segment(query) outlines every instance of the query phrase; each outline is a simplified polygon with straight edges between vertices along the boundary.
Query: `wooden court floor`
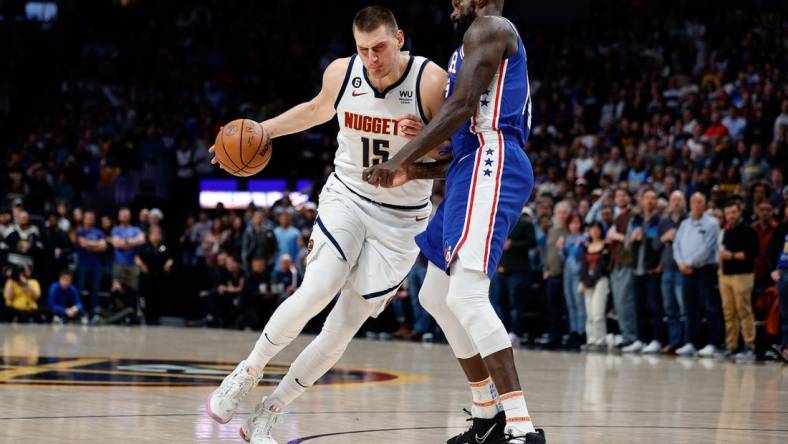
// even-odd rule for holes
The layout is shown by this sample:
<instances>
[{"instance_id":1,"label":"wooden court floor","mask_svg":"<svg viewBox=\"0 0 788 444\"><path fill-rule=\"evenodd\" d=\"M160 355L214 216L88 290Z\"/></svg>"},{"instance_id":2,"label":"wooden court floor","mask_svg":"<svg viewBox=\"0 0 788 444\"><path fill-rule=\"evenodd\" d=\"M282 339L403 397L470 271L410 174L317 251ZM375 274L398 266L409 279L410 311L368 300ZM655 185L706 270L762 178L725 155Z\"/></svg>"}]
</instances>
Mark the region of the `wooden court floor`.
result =
<instances>
[{"instance_id":1,"label":"wooden court floor","mask_svg":"<svg viewBox=\"0 0 788 444\"><path fill-rule=\"evenodd\" d=\"M202 407L207 395L239 359L243 359L258 336L252 333L202 329L41 326L1 324L0 329L0 443L239 443L238 430L242 414L226 425L217 425L204 415ZM526 351L518 351L516 355L531 414L548 433L548 443L630 444L699 443L788 443L788 368L778 364L744 364L686 359ZM293 405L275 432L281 443L440 443L466 426L463 410L470 400L460 371L447 346L355 340L335 369ZM267 370L267 377L241 409L248 413L254 401L266 394L311 337L299 337Z\"/></svg>"}]
</instances>

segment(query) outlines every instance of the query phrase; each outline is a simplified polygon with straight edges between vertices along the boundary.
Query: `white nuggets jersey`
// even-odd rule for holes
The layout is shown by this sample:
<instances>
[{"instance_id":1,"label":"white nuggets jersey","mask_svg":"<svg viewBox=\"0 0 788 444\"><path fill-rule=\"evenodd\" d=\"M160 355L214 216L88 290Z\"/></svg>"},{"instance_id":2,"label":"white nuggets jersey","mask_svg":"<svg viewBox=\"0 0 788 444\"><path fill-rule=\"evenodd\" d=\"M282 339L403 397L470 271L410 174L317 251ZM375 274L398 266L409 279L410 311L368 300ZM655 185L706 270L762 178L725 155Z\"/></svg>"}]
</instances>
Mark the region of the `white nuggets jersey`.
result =
<instances>
[{"instance_id":1,"label":"white nuggets jersey","mask_svg":"<svg viewBox=\"0 0 788 444\"><path fill-rule=\"evenodd\" d=\"M405 209L424 208L429 201L432 190L432 180L414 180L395 188L374 187L362 180L362 172L368 167L385 161L396 154L409 140L400 134L396 119L407 114L418 116L425 125L426 119L420 101L420 83L422 74L428 62L427 58L411 56L406 69L400 80L381 92L372 87L362 62L355 54L350 60L348 70L335 104L339 126L337 151L335 157L335 172L341 182L357 195L388 207Z\"/></svg>"}]
</instances>

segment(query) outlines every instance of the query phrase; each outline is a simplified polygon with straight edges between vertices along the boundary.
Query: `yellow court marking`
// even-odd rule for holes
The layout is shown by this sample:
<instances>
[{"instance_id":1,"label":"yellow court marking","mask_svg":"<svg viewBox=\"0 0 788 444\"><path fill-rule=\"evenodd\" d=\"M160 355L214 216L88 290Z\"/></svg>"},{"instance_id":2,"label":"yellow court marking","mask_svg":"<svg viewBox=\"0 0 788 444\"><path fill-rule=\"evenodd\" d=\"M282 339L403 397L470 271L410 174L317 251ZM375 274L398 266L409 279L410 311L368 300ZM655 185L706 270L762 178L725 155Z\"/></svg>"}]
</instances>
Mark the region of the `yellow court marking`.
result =
<instances>
[{"instance_id":1,"label":"yellow court marking","mask_svg":"<svg viewBox=\"0 0 788 444\"><path fill-rule=\"evenodd\" d=\"M79 367L111 361L125 360L160 361L156 363L186 364L201 368L231 371L236 365L207 362L203 365L200 361L180 358L140 357L93 357L87 358L61 357L67 361L29 366L6 366L11 369L0 371L0 389L16 386L24 386L29 388L77 386L96 388L122 388L126 389L143 388L156 388L177 389L192 388L203 389L210 385L197 383L185 383L186 385L171 385L178 382L128 381L91 381L45 380L26 379L23 377L54 371L66 373L82 373L102 375L134 376L213 380L220 381L224 377L215 375L193 375L170 373L112 370L80 369ZM394 376L392 379L379 381L356 380L347 382L318 384L314 387L330 387L345 388L352 387L413 384L430 381L432 376L401 371L371 368L346 368L338 367L330 370L337 373L349 372L372 373ZM289 364L277 362L269 364L266 368L270 372L279 370L284 373L290 368ZM280 379L264 378L260 381L274 384L279 383ZM26 356L10 356L5 359L26 359ZM264 390L269 387L257 387Z\"/></svg>"},{"instance_id":2,"label":"yellow court marking","mask_svg":"<svg viewBox=\"0 0 788 444\"><path fill-rule=\"evenodd\" d=\"M75 371L74 367L101 363L107 360L103 358L79 358L75 359L68 357L71 360L33 366L14 366L12 370L6 370L0 373L0 381L6 381L11 380L20 376L29 376L52 371Z\"/></svg>"}]
</instances>

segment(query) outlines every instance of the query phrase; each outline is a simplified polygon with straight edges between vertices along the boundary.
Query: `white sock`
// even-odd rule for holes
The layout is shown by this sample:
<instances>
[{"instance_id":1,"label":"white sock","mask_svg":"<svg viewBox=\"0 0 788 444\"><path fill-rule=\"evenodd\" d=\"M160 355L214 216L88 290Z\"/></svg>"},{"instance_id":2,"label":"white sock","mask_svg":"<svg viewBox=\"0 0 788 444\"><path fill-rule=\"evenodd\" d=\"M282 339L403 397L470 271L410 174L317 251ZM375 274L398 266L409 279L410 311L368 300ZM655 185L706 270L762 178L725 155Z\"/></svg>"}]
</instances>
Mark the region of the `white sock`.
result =
<instances>
[{"instance_id":1,"label":"white sock","mask_svg":"<svg viewBox=\"0 0 788 444\"><path fill-rule=\"evenodd\" d=\"M280 411L284 410L287 406L305 392L307 388L299 384L300 381L297 382L295 376L294 378L289 372L278 385L267 401L267 405L276 407Z\"/></svg>"},{"instance_id":2,"label":"white sock","mask_svg":"<svg viewBox=\"0 0 788 444\"><path fill-rule=\"evenodd\" d=\"M479 382L468 382L472 392L473 404L471 412L474 418L482 418L489 419L494 417L499 413L498 397L497 390L490 376L486 379Z\"/></svg>"},{"instance_id":3,"label":"white sock","mask_svg":"<svg viewBox=\"0 0 788 444\"><path fill-rule=\"evenodd\" d=\"M523 434L536 432L529 415L524 396L523 391L517 391L504 394L498 398L505 412L507 420L507 428L515 432L515 434Z\"/></svg>"}]
</instances>

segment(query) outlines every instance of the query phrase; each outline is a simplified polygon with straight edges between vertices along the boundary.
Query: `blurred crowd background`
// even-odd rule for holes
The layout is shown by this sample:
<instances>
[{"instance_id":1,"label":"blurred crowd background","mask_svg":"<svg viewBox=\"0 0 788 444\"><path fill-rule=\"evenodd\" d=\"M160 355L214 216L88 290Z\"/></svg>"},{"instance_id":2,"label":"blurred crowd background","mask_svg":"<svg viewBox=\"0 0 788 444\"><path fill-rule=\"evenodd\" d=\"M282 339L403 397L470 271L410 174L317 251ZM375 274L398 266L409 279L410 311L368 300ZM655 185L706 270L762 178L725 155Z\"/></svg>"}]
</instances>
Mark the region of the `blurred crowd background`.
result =
<instances>
[{"instance_id":1,"label":"blurred crowd background","mask_svg":"<svg viewBox=\"0 0 788 444\"><path fill-rule=\"evenodd\" d=\"M294 206L286 194L271 207L199 209L198 192L200 178L226 176L210 165L207 150L222 123L241 117L263 120L311 97L319 88L322 71L332 59L353 54L351 16L367 2L275 1L198 1L185 3L125 0L57 1L57 18L44 22L24 19L27 2L0 1L0 129L3 133L0 173L0 256L4 269L2 320L17 322L160 323L260 329L280 301L292 294L303 275L303 261L316 210L316 196L332 167L336 127L333 122L297 135L275 140L273 159L264 176L311 182L309 202ZM537 188L508 244L490 294L515 343L550 348L748 358L785 355L788 340L788 210L788 108L786 7L779 2L689 1L577 1L546 5L509 1L506 14L518 25L526 43L533 106L532 133L526 149L533 164ZM457 41L451 28L449 0L380 3L392 7L406 35L406 49L444 65ZM417 294L426 266L420 257L387 314L363 327L368 337L432 341L442 338L434 323L418 305ZM440 203L443 184L436 182L434 203Z\"/></svg>"}]
</instances>

